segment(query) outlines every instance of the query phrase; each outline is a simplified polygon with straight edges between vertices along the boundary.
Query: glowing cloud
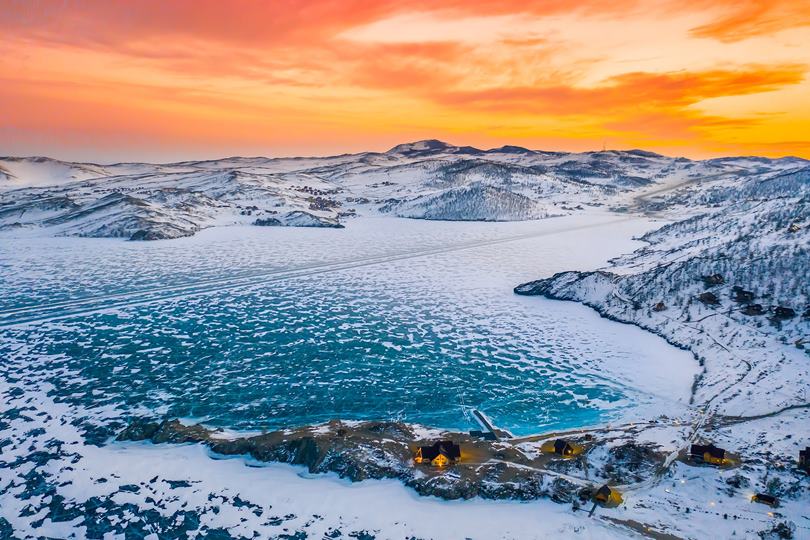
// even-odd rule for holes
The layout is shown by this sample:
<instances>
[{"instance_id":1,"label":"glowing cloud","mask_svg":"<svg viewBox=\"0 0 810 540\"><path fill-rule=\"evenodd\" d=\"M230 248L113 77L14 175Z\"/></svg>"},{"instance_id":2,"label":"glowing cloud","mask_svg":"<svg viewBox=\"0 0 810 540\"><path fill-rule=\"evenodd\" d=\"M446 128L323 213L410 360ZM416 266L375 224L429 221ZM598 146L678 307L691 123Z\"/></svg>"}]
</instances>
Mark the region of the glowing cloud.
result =
<instances>
[{"instance_id":1,"label":"glowing cloud","mask_svg":"<svg viewBox=\"0 0 810 540\"><path fill-rule=\"evenodd\" d=\"M696 157L733 153L810 155L810 84L806 79L806 51L810 41L810 12L798 2L619 1L453 1L437 3L343 0L118 2L59 0L30 3L0 0L0 148L2 153L41 154L102 160L213 157L228 154L307 154L379 149L413 138L449 138L453 143L491 146L512 143L549 149L581 150L597 147L641 147Z\"/></svg>"}]
</instances>

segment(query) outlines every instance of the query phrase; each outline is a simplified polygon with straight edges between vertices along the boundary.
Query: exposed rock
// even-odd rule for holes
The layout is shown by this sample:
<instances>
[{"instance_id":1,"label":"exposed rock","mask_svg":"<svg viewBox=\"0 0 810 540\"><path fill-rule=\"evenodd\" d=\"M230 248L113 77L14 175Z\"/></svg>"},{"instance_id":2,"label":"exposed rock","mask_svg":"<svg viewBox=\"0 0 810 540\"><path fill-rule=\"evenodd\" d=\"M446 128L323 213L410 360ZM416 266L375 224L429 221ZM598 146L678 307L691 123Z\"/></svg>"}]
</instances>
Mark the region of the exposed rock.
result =
<instances>
[{"instance_id":1,"label":"exposed rock","mask_svg":"<svg viewBox=\"0 0 810 540\"><path fill-rule=\"evenodd\" d=\"M257 218L253 223L254 225L259 226L280 226L282 225L281 221L276 218L269 217L271 218Z\"/></svg>"},{"instance_id":2,"label":"exposed rock","mask_svg":"<svg viewBox=\"0 0 810 540\"><path fill-rule=\"evenodd\" d=\"M344 227L337 219L319 216L303 211L291 211L283 216L281 221L285 226L302 227L315 227L340 228Z\"/></svg>"},{"instance_id":3,"label":"exposed rock","mask_svg":"<svg viewBox=\"0 0 810 540\"><path fill-rule=\"evenodd\" d=\"M160 427L160 423L143 419L136 418L117 436L116 440L121 441L132 441L151 440Z\"/></svg>"},{"instance_id":4,"label":"exposed rock","mask_svg":"<svg viewBox=\"0 0 810 540\"><path fill-rule=\"evenodd\" d=\"M452 499L465 499L479 496L484 498L530 500L547 496L559 502L571 503L579 487L566 480L549 476L539 469L523 467L527 460L521 452L510 446L494 446L487 441L472 438L465 434L436 432L436 438L449 438L462 445L464 454L475 461L473 466L463 462L444 468L414 464L412 450L422 443L409 425L397 422L367 422L347 424L336 421L320 426L268 433L251 437L221 438L217 431L200 425L185 425L177 420L155 421L136 419L118 435L117 441L147 440L156 443L198 443L207 445L214 453L231 456L244 455L265 462L275 461L304 466L311 473L333 472L352 481L391 478L399 479L420 494Z\"/></svg>"},{"instance_id":5,"label":"exposed rock","mask_svg":"<svg viewBox=\"0 0 810 540\"><path fill-rule=\"evenodd\" d=\"M604 467L604 476L615 483L624 484L639 482L651 475L654 469L664 463L664 456L654 445L641 445L631 441L618 446L610 448L608 452L608 458Z\"/></svg>"}]
</instances>

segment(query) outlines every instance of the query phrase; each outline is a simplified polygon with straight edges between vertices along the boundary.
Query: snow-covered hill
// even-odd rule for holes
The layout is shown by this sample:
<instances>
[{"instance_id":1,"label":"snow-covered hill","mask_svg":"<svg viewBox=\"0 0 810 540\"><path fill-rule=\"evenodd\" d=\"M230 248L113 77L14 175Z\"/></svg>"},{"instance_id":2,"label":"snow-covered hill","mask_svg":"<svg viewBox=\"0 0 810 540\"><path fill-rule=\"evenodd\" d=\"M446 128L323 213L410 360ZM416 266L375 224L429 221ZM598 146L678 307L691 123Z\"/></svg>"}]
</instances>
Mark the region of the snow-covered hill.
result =
<instances>
[{"instance_id":1,"label":"snow-covered hill","mask_svg":"<svg viewBox=\"0 0 810 540\"><path fill-rule=\"evenodd\" d=\"M737 175L718 175L701 182L687 182L649 198L640 196L634 209L654 211L671 222L641 237L649 245L612 261L609 267L594 272L568 271L515 287L516 293L582 302L606 317L640 326L695 354L703 372L694 380L692 401L695 417L677 422L689 426L689 433L679 442L681 449L693 441L711 442L738 454L744 465L737 471L700 477L687 488L665 481L685 469L677 464L627 506L634 519L647 519L682 537L704 537L696 531L725 526L725 522L693 521L674 518L668 510L682 501L724 500L724 519L751 511L750 495L755 491L782 498L786 506L808 508L802 483L806 475L795 467L800 451L809 444L810 391L810 169L806 161L795 159L732 158L713 161L740 169ZM784 515L772 511L774 534L757 526L761 538L793 538L793 531L807 529L798 513L787 511ZM748 498L741 497L738 490L749 490Z\"/></svg>"},{"instance_id":2,"label":"snow-covered hill","mask_svg":"<svg viewBox=\"0 0 810 540\"><path fill-rule=\"evenodd\" d=\"M705 362L703 379L696 384L695 402L712 403L727 415L763 412L801 402L810 382L810 365L807 355L810 332L810 166L779 171L780 161L770 161L771 170L767 173L748 174L686 185L647 204L674 221L640 238L649 245L613 261L611 266L598 272L583 273L574 271L520 286L518 293L539 294L585 302L607 315L649 328L679 345L694 351ZM754 379L755 385L724 386L731 375ZM785 387L786 379L800 384ZM763 395L753 400L754 393Z\"/></svg>"},{"instance_id":3,"label":"snow-covered hill","mask_svg":"<svg viewBox=\"0 0 810 540\"><path fill-rule=\"evenodd\" d=\"M390 213L402 217L429 219L500 221L534 219L577 212L600 206L621 207L633 193L675 183L695 182L703 178L758 177L802 165L802 160L770 160L758 158L731 158L699 162L636 150L574 153L535 151L513 145L484 151L430 140L398 145L384 153L365 153L318 158L233 158L165 164L127 163L104 165L65 162L46 158L0 158L0 230L41 228L46 234L147 239L164 239L191 235L205 227L236 224L339 227L344 220L358 214Z\"/></svg>"}]
</instances>

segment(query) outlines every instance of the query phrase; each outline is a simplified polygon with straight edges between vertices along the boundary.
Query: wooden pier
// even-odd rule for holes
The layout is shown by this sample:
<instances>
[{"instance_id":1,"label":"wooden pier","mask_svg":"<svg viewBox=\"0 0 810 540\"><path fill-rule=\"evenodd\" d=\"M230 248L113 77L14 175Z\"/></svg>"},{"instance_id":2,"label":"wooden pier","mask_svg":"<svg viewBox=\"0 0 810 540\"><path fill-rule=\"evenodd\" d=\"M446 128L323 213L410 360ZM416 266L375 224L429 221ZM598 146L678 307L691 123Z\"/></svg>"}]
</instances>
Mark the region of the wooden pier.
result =
<instances>
[{"instance_id":1,"label":"wooden pier","mask_svg":"<svg viewBox=\"0 0 810 540\"><path fill-rule=\"evenodd\" d=\"M508 432L503 430L497 429L486 415L477 409L473 409L472 413L477 422L479 423L482 429L492 434L496 440L511 439L512 435Z\"/></svg>"}]
</instances>

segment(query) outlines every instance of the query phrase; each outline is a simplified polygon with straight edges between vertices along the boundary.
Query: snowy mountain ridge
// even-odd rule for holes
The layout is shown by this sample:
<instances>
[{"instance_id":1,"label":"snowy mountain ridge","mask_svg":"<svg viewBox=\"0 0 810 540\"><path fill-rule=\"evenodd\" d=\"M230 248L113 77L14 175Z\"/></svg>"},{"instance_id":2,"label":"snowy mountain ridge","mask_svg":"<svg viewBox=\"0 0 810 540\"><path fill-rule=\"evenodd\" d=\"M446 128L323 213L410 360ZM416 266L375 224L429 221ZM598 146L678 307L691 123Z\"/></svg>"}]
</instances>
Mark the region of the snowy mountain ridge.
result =
<instances>
[{"instance_id":1,"label":"snowy mountain ridge","mask_svg":"<svg viewBox=\"0 0 810 540\"><path fill-rule=\"evenodd\" d=\"M383 153L369 152L328 157L298 158L231 157L223 159L162 164L134 163L99 164L66 162L43 157L0 159L0 230L36 229L50 235L111 237L147 240L186 237L206 227L237 224L338 227L351 216L385 213L417 219L504 221L534 219L580 212L588 208L620 206L629 195L653 185L715 177L755 180L760 177L809 163L794 157L777 160L758 158L729 158L701 161L673 158L639 150L576 153L535 151L513 145L486 150L431 140L398 145Z\"/></svg>"}]
</instances>

